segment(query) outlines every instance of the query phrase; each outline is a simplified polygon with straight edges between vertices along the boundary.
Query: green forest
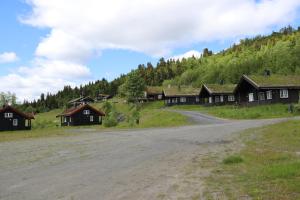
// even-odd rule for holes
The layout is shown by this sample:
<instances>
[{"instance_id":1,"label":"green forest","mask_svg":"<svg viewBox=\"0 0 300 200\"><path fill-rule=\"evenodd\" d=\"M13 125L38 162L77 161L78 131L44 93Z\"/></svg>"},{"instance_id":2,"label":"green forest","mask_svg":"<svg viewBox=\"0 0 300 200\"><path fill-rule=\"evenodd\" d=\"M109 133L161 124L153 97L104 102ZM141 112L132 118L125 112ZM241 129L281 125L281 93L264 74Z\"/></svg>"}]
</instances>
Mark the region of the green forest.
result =
<instances>
[{"instance_id":1,"label":"green forest","mask_svg":"<svg viewBox=\"0 0 300 200\"><path fill-rule=\"evenodd\" d=\"M262 74L265 70L269 70L273 74L300 74L300 26L297 30L289 26L278 31L266 36L259 35L253 38L247 38L240 40L239 44L234 44L229 48L220 52L214 53L205 47L200 58L191 58L179 60L166 60L162 57L155 66L151 63L137 65L137 68L128 74L124 74L109 83L105 78L88 84L73 88L66 86L56 94L41 94L40 99L32 102L24 102L19 108L26 111L41 112L48 111L52 109L64 107L68 101L81 95L96 97L101 94L119 95L119 90L126 81L127 77L132 73L137 74L144 79L145 84L149 86L174 85L190 85L194 87L200 87L202 83L236 83L242 74Z\"/></svg>"}]
</instances>

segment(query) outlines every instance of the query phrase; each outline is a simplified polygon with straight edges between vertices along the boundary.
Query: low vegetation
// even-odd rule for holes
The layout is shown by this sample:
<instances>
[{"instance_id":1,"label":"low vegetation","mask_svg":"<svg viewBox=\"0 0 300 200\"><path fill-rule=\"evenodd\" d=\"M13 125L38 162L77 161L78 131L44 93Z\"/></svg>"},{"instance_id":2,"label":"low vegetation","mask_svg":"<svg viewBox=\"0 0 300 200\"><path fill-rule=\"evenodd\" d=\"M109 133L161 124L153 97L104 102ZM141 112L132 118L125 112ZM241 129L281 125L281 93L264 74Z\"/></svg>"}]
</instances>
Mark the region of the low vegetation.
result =
<instances>
[{"instance_id":1,"label":"low vegetation","mask_svg":"<svg viewBox=\"0 0 300 200\"><path fill-rule=\"evenodd\" d=\"M289 110L289 105L279 104L275 104L271 105L265 105L249 107L229 106L211 106L211 107L195 105L173 106L172 105L171 109L182 110L188 110L197 111L205 113L216 116L217 117L229 119L258 119L273 118L290 117L300 115L300 111L298 110L298 106L295 106L295 107L292 113Z\"/></svg>"},{"instance_id":2,"label":"low vegetation","mask_svg":"<svg viewBox=\"0 0 300 200\"><path fill-rule=\"evenodd\" d=\"M208 199L213 197L209 196L215 191L224 194L229 199L254 199L291 200L300 199L300 125L299 121L289 121L265 127L251 130L241 134L246 146L237 155L226 157L213 172L210 178L208 178L209 192L207 192Z\"/></svg>"}]
</instances>

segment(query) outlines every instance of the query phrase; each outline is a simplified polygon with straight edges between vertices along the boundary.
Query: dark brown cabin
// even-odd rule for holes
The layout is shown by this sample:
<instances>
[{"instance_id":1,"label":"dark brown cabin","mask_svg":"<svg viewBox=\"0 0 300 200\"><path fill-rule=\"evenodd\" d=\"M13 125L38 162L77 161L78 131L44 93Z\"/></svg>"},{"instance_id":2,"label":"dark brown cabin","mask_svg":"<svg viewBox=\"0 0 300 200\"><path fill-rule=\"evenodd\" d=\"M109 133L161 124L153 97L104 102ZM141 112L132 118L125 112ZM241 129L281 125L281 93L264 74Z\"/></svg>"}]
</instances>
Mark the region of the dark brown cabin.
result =
<instances>
[{"instance_id":1,"label":"dark brown cabin","mask_svg":"<svg viewBox=\"0 0 300 200\"><path fill-rule=\"evenodd\" d=\"M102 124L102 117L106 115L101 111L93 107L88 104L84 104L79 106L70 108L66 110L61 114L56 117L61 117L61 126L72 126L91 125L95 125Z\"/></svg>"},{"instance_id":2,"label":"dark brown cabin","mask_svg":"<svg viewBox=\"0 0 300 200\"><path fill-rule=\"evenodd\" d=\"M145 91L145 97L148 101L163 100L164 96L163 92L163 88L162 87L154 86L148 86Z\"/></svg>"},{"instance_id":3,"label":"dark brown cabin","mask_svg":"<svg viewBox=\"0 0 300 200\"><path fill-rule=\"evenodd\" d=\"M7 105L4 105L0 110L0 131L6 131L25 130L30 130L31 128L31 120L35 118L34 117L33 114L27 114L20 111L16 109L11 106Z\"/></svg>"},{"instance_id":4,"label":"dark brown cabin","mask_svg":"<svg viewBox=\"0 0 300 200\"><path fill-rule=\"evenodd\" d=\"M221 85L217 84L204 84L201 89L200 92L200 100L202 104L207 105L224 105L233 104L237 101L236 100L234 93L234 90L236 86L237 85L231 84L225 84Z\"/></svg>"},{"instance_id":5,"label":"dark brown cabin","mask_svg":"<svg viewBox=\"0 0 300 200\"><path fill-rule=\"evenodd\" d=\"M240 80L235 90L235 94L237 98L238 104L248 105L252 105L274 103L299 103L300 76L294 76L272 75L267 75L261 76L257 75L249 76L243 75Z\"/></svg>"},{"instance_id":6,"label":"dark brown cabin","mask_svg":"<svg viewBox=\"0 0 300 200\"><path fill-rule=\"evenodd\" d=\"M164 101L166 106L179 105L187 105L200 104L200 100L199 95L200 89L187 86L182 86L178 87L178 86L173 87L169 86L168 88L164 88L163 93L164 91Z\"/></svg>"},{"instance_id":7,"label":"dark brown cabin","mask_svg":"<svg viewBox=\"0 0 300 200\"><path fill-rule=\"evenodd\" d=\"M69 101L68 104L73 106L74 107L84 104L93 103L94 101L94 99L88 96L86 97L80 97Z\"/></svg>"}]
</instances>

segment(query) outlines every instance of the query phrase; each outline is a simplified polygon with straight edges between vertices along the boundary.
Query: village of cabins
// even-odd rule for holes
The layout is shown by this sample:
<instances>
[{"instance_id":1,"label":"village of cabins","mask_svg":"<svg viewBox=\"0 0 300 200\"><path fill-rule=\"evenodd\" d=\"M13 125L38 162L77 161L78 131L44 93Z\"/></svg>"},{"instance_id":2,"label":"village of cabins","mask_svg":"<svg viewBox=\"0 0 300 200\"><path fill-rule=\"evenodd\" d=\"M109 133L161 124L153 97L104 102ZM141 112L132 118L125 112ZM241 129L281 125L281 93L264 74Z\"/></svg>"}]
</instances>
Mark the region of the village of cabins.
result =
<instances>
[{"instance_id":1,"label":"village of cabins","mask_svg":"<svg viewBox=\"0 0 300 200\"><path fill-rule=\"evenodd\" d=\"M179 105L192 105L196 104L208 106L213 105L225 105L252 106L264 104L272 104L276 103L289 104L298 103L300 98L299 94L300 90L300 76L294 76L272 75L268 72L263 75L243 75L237 84L203 84L201 88L195 88L188 86L170 86L164 87L153 86L146 87L145 96L138 100L142 102L147 101L154 101L159 100L164 101L166 106ZM90 103L96 101L89 97L80 97L69 102L69 108L62 113L57 115L60 119L61 126L98 125L102 124L102 120L105 115L105 113L91 106ZM5 105L0 110L0 131L21 130L31 130L31 122L34 118L33 114L24 113L16 109L9 105ZM109 95L104 95L100 99L95 100L104 100L111 98Z\"/></svg>"}]
</instances>

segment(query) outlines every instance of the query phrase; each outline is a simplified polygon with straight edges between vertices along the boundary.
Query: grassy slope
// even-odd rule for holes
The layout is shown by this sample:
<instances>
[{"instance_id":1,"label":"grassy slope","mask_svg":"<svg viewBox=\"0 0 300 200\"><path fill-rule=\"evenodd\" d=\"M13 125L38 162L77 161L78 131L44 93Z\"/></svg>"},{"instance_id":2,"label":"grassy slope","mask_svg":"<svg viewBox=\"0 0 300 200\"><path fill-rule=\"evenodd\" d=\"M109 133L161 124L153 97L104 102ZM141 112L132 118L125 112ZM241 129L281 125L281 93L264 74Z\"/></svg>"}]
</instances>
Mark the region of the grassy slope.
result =
<instances>
[{"instance_id":1,"label":"grassy slope","mask_svg":"<svg viewBox=\"0 0 300 200\"><path fill-rule=\"evenodd\" d=\"M265 105L250 107L225 106L216 106L208 107L196 105L176 106L172 106L171 109L186 110L190 110L202 112L216 116L221 118L236 119L259 119L270 118L291 117L300 114L297 112L293 113L289 113L288 110L288 105L278 104L274 104L276 105Z\"/></svg>"},{"instance_id":2,"label":"grassy slope","mask_svg":"<svg viewBox=\"0 0 300 200\"><path fill-rule=\"evenodd\" d=\"M239 199L243 196L250 196L254 199L291 200L300 199L300 125L299 121L289 121L261 128L250 130L243 134L243 139L246 145L244 149L240 152L223 160L208 181L212 191L223 191L229 199Z\"/></svg>"},{"instance_id":3,"label":"grassy slope","mask_svg":"<svg viewBox=\"0 0 300 200\"><path fill-rule=\"evenodd\" d=\"M163 102L153 102L149 103L146 103L141 111L141 115L140 124L132 126L126 121L119 123L118 127L110 128L106 128L102 126L92 126L76 127L76 129L81 128L91 128L99 130L109 130L129 128L140 128L163 127L167 127L187 125L189 124L187 117L180 114L159 109L163 107ZM72 130L75 127L59 127L60 119L55 116L63 111L61 109L57 109L49 112L39 114L35 116L35 120L32 121L32 131L0 132L0 142L7 141L17 140L27 138L49 137L50 136L69 135L73 134ZM120 99L115 99L111 101L118 103L114 103L118 112L123 113L125 117L129 112L129 106ZM101 108L102 104L101 103L97 103L93 105L97 108Z\"/></svg>"}]
</instances>

